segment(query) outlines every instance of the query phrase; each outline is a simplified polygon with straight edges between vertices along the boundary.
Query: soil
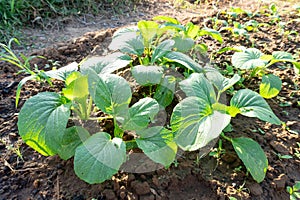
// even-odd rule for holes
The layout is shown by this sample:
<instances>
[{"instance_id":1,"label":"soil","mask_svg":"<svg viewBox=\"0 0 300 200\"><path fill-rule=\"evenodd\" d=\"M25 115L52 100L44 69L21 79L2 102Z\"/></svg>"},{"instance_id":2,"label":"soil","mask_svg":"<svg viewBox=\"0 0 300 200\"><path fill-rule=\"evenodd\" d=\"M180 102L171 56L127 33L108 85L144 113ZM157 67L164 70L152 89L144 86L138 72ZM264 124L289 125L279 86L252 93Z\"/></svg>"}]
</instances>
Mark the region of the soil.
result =
<instances>
[{"instance_id":1,"label":"soil","mask_svg":"<svg viewBox=\"0 0 300 200\"><path fill-rule=\"evenodd\" d=\"M227 135L234 137L244 136L252 138L262 146L268 158L269 165L265 180L258 184L252 179L228 142L223 141L223 148L227 151L218 159L205 154L198 162L199 152L184 152L177 158L177 162L167 169L162 168L152 172L144 173L132 173L120 172L107 181L101 184L90 185L79 179L74 172L72 159L65 161L61 160L58 156L46 157L40 155L23 143L18 134L17 123L19 110L27 99L41 91L54 91L61 86L59 82L53 87L32 81L27 83L22 90L19 107L15 109L15 94L17 83L23 78L22 74L18 75L16 68L5 63L0 63L0 154L0 199L71 199L75 200L88 199L139 199L143 200L166 199L195 199L221 200L233 197L240 199L274 200L289 199L289 195L285 190L286 186L292 186L296 181L300 181L300 158L295 155L300 149L298 145L300 129L299 83L300 79L295 73L291 66L275 65L270 67L269 72L280 76L283 82L283 88L278 96L268 101L275 114L286 123L286 127L273 125L251 118L247 118L240 115L232 120L234 131ZM254 10L262 8L260 4L248 2L231 3L224 1L203 1L200 8L189 4L174 4L167 1L156 1L137 4L133 13L130 7L121 15L111 16L107 13L100 17L85 18L84 23L78 23L81 18L73 18L69 21L57 25L63 29L55 31L38 27L25 30L28 35L26 51L34 55L41 55L50 60L58 61L63 66L74 61L80 62L83 58L93 55L104 55L108 53L107 47L111 40L112 34L118 27L135 23L139 20L162 14L176 17L184 23L191 21L201 26L211 27L211 21L203 20L217 15L216 8L224 9L234 5ZM249 40L243 37L233 38L229 32L222 32L224 41L221 45L207 37L202 40L209 44L209 52L224 47L241 45L258 48L265 53L281 50L297 55L299 62L300 36L296 35L285 36L277 32L272 26L258 28L259 32L249 32L250 36ZM282 21L299 20L288 24L283 30L294 30L300 32L299 14L291 12L281 14ZM226 68L226 63L230 63L230 56L234 52L228 52L216 56L211 64L217 64L222 69ZM260 22L271 23L270 18L262 15L251 18ZM257 79L250 82L245 82L246 86L257 91L258 85ZM237 21L244 22L250 20L246 14L238 17ZM41 58L33 61L40 66L44 66L47 62ZM228 16L219 13L219 18L228 20ZM284 159L279 155L291 155L292 159ZM281 1L280 7L284 9L285 4ZM18 149L22 155L18 156Z\"/></svg>"}]
</instances>

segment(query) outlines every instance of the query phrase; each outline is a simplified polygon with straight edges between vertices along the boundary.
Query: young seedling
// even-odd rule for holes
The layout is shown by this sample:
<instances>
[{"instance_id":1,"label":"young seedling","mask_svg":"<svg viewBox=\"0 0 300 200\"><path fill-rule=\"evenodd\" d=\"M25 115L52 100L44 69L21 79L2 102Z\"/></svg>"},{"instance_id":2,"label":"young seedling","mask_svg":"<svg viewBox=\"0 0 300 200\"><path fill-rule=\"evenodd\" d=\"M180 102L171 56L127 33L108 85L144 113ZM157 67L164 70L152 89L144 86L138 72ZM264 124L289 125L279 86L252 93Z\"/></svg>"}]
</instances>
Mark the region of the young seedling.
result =
<instances>
[{"instance_id":1,"label":"young seedling","mask_svg":"<svg viewBox=\"0 0 300 200\"><path fill-rule=\"evenodd\" d=\"M281 162L283 158L284 159L289 159L294 158L292 156L288 155L282 155L279 153L273 152L278 158Z\"/></svg>"},{"instance_id":2,"label":"young seedling","mask_svg":"<svg viewBox=\"0 0 300 200\"><path fill-rule=\"evenodd\" d=\"M5 146L7 150L12 152L16 154L18 156L17 159L19 159L23 160L23 156L20 149L20 144L18 144L18 143L14 145L12 144L7 144L7 142L1 139L0 138L0 142L5 145ZM16 161L19 162L19 160Z\"/></svg>"},{"instance_id":3,"label":"young seedling","mask_svg":"<svg viewBox=\"0 0 300 200\"><path fill-rule=\"evenodd\" d=\"M300 181L296 181L295 185L291 187L289 186L287 186L286 190L290 195L290 200L295 200L300 199Z\"/></svg>"},{"instance_id":4,"label":"young seedling","mask_svg":"<svg viewBox=\"0 0 300 200\"><path fill-rule=\"evenodd\" d=\"M218 166L219 166L222 155L226 153L226 151L227 150L223 149L222 145L222 141L223 140L219 139L218 146L218 148L211 149L213 150L209 153L209 157L210 156L214 157L217 161L217 163L215 167L214 168L214 172Z\"/></svg>"},{"instance_id":5,"label":"young seedling","mask_svg":"<svg viewBox=\"0 0 300 200\"><path fill-rule=\"evenodd\" d=\"M227 150L223 149L222 145L222 141L223 140L219 139L218 146L218 148L214 148L209 154L209 156L211 156L217 159L218 163L219 163L220 160L222 155L226 153L226 151Z\"/></svg>"},{"instance_id":6,"label":"young seedling","mask_svg":"<svg viewBox=\"0 0 300 200\"><path fill-rule=\"evenodd\" d=\"M270 4L269 8L269 12L270 13L266 14L271 20L271 24L273 24L277 23L281 21L281 17L280 17L277 5L275 3L271 3L273 4Z\"/></svg>"},{"instance_id":7,"label":"young seedling","mask_svg":"<svg viewBox=\"0 0 300 200\"><path fill-rule=\"evenodd\" d=\"M264 54L259 50L255 48L247 48L249 49L244 48L242 52L237 52L233 54L232 59L232 65L237 68L241 70L246 70L250 71L250 75L248 79L254 78L252 77L257 76L262 77L262 81L259 88L260 90L260 95L266 98L272 98L278 95L280 91L282 86L282 82L278 76L271 74L266 74L267 68L272 65L279 62L285 62L292 63L296 69L300 69L300 63L295 60L292 55L286 52L278 51L272 53L272 55L268 55Z\"/></svg>"},{"instance_id":8,"label":"young seedling","mask_svg":"<svg viewBox=\"0 0 300 200\"><path fill-rule=\"evenodd\" d=\"M44 70L40 70L37 65L31 66L30 61L35 58L40 58L44 59L44 57L40 56L31 56L27 57L23 54L21 53L20 55L21 59L16 55L12 49L12 43L14 42L19 45L20 45L19 41L15 38L12 38L7 45L0 43L0 47L5 51L0 51L0 61L4 61L12 64L18 67L19 69L20 70L16 73L18 74L23 73L28 76L22 79L19 83L17 87L16 94L16 99L15 104L17 108L18 105L22 86L28 81L30 80L34 80L40 82L46 82L50 85L52 86L52 82L51 78L59 79L60 80L66 76L68 72L67 73L68 70L73 71L77 70L77 65L74 70L74 65L70 65L65 68L58 70L51 71L45 72ZM52 61L55 67L56 65L57 67L57 63ZM47 68L47 64L46 66L43 68Z\"/></svg>"},{"instance_id":9,"label":"young seedling","mask_svg":"<svg viewBox=\"0 0 300 200\"><path fill-rule=\"evenodd\" d=\"M293 149L295 150L293 151L295 151L294 154L299 160L300 158L300 142L297 142L298 147Z\"/></svg>"},{"instance_id":10,"label":"young seedling","mask_svg":"<svg viewBox=\"0 0 300 200\"><path fill-rule=\"evenodd\" d=\"M244 37L244 39L245 37L248 41L250 36L246 28L247 27L242 24L238 22L233 22L233 27L222 27L220 30L221 33L223 30L227 30L230 31L233 37L238 38Z\"/></svg>"}]
</instances>

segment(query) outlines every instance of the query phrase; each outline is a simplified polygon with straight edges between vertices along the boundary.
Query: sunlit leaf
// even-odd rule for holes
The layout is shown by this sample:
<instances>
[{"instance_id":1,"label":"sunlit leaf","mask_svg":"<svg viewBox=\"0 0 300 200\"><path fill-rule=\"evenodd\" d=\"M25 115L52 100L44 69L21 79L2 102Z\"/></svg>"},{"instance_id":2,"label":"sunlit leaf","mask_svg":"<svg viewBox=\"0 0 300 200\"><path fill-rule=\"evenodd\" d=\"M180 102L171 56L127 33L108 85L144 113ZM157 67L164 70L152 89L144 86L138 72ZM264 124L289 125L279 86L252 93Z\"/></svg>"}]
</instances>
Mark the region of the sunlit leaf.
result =
<instances>
[{"instance_id":1,"label":"sunlit leaf","mask_svg":"<svg viewBox=\"0 0 300 200\"><path fill-rule=\"evenodd\" d=\"M275 115L266 101L257 93L248 89L242 89L237 92L232 98L230 102L230 105L240 110L240 114L250 117L256 117L260 119L261 120L275 124L280 125L281 123L280 119Z\"/></svg>"},{"instance_id":2,"label":"sunlit leaf","mask_svg":"<svg viewBox=\"0 0 300 200\"><path fill-rule=\"evenodd\" d=\"M242 52L235 52L232 57L232 62L233 66L234 66L241 69L253 69L257 67L262 67L266 65L267 63L267 61L260 58L263 55L261 51L257 49L253 48L249 48Z\"/></svg>"},{"instance_id":3,"label":"sunlit leaf","mask_svg":"<svg viewBox=\"0 0 300 200\"><path fill-rule=\"evenodd\" d=\"M269 75L265 75L262 77L262 81L260 85L260 95L265 98L268 98L266 99L272 98L278 95L280 91L282 86L282 82L280 78L272 74L267 74Z\"/></svg>"}]
</instances>

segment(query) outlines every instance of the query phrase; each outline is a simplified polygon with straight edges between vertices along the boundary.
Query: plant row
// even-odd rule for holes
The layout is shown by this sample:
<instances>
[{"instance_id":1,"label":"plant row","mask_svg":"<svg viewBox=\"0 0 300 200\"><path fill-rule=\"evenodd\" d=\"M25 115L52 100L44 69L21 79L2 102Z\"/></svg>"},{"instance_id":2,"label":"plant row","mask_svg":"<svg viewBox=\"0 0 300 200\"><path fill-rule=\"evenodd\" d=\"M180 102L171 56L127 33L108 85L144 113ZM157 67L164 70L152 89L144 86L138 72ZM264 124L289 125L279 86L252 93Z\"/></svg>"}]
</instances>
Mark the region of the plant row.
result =
<instances>
[{"instance_id":1,"label":"plant row","mask_svg":"<svg viewBox=\"0 0 300 200\"><path fill-rule=\"evenodd\" d=\"M239 157L243 162L247 170L257 182L263 181L268 165L267 157L258 143L249 138L241 137L232 138L225 135L230 129L230 120L238 115L257 118L263 121L277 125L281 125L281 121L273 112L264 98L272 98L280 92L281 86L281 80L276 76L268 73L267 68L277 62L285 62L293 64L295 69L299 69L299 64L293 58L291 54L284 52L274 52L270 55L265 55L259 49L242 47L236 48L232 58L232 65L237 69L245 71L242 75L234 74L230 77L223 76L218 69L205 62L195 55L204 55L206 45L198 42L200 37L209 36L217 42L222 42L222 35L214 29L202 28L192 23L182 24L176 19L164 16L157 16L151 21L139 21L137 25L120 29L114 33L112 41L108 48L114 52L106 56L88 58L79 63L73 63L57 70L48 71L27 69L22 61L17 58L8 46L1 44L8 54L3 54L1 59L18 65L23 71L31 75L21 81L18 87L16 105L17 105L22 85L28 80L45 80L51 83L54 78L64 82L65 88L58 92L41 92L26 101L19 114L18 124L19 134L26 143L41 154L47 156L58 155L63 159L74 157L74 169L78 177L89 183L100 183L111 178L128 159L127 152L132 149L139 149L153 161L168 168L175 160L179 148L185 151L197 151L220 136L224 139L230 141ZM100 131L92 132L80 125L89 120L102 121L109 120L113 121L113 129L112 133ZM236 90L234 85L248 77L258 76L262 79L259 88L259 93L246 88ZM161 114L169 106L173 106L170 120L158 124ZM133 93L136 88L142 88L147 91L142 98L133 101ZM131 80L123 77L118 73L129 69ZM132 136L130 140L124 138L129 132ZM72 122L81 121L72 127ZM24 57L25 61L31 59Z\"/></svg>"}]
</instances>

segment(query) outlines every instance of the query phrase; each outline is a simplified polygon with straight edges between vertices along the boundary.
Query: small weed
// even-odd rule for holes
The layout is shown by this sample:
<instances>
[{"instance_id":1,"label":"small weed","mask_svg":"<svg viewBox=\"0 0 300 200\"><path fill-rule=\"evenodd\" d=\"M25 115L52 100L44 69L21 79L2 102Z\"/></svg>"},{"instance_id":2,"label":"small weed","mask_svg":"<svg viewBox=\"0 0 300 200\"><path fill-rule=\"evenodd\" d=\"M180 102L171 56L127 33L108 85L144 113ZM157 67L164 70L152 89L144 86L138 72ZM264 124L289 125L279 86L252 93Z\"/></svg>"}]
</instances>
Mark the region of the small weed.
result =
<instances>
[{"instance_id":1,"label":"small weed","mask_svg":"<svg viewBox=\"0 0 300 200\"><path fill-rule=\"evenodd\" d=\"M289 159L294 158L292 156L288 155L282 155L279 153L273 152L278 158L281 162L283 158L284 159Z\"/></svg>"},{"instance_id":2,"label":"small weed","mask_svg":"<svg viewBox=\"0 0 300 200\"><path fill-rule=\"evenodd\" d=\"M237 192L239 193L243 191L247 191L245 192L250 193L250 190L249 189L245 187L246 181L244 180L243 184L238 187Z\"/></svg>"},{"instance_id":3,"label":"small weed","mask_svg":"<svg viewBox=\"0 0 300 200\"><path fill-rule=\"evenodd\" d=\"M200 162L201 157L198 155L197 155L195 160L194 162L197 166L201 163Z\"/></svg>"},{"instance_id":4,"label":"small weed","mask_svg":"<svg viewBox=\"0 0 300 200\"><path fill-rule=\"evenodd\" d=\"M297 142L298 148L294 148L295 151L294 154L299 160L300 158L300 142Z\"/></svg>"},{"instance_id":5,"label":"small weed","mask_svg":"<svg viewBox=\"0 0 300 200\"><path fill-rule=\"evenodd\" d=\"M257 128L257 130L255 129L251 131L255 133L257 132L263 135L265 135L265 130L264 132L261 128Z\"/></svg>"},{"instance_id":6,"label":"small weed","mask_svg":"<svg viewBox=\"0 0 300 200\"><path fill-rule=\"evenodd\" d=\"M220 139L219 138L218 147L219 148L215 148L209 153L209 157L210 156L214 157L217 161L217 163L214 170L215 170L220 163L221 156L227 152L225 151L227 150L223 149L222 144L222 140Z\"/></svg>"},{"instance_id":7,"label":"small weed","mask_svg":"<svg viewBox=\"0 0 300 200\"><path fill-rule=\"evenodd\" d=\"M287 186L286 190L290 195L290 200L295 200L300 199L300 181L296 181L295 185L291 187L289 186Z\"/></svg>"},{"instance_id":8,"label":"small weed","mask_svg":"<svg viewBox=\"0 0 300 200\"><path fill-rule=\"evenodd\" d=\"M34 65L34 67L31 67L30 61L35 58L45 58L41 56L31 56L27 57L23 54L21 53L20 55L21 59L18 57L12 49L12 43L14 42L18 45L20 45L20 42L15 38L11 38L7 45L2 43L0 43L0 47L2 48L0 54L0 61L4 61L9 63L19 68L19 70L17 74L24 73L25 75L29 75L30 76L24 78L19 82L16 93L16 105L17 107L19 101L21 89L24 84L29 80L35 80L41 82L48 82L49 85L53 85L50 78L43 70L39 70L37 65ZM56 64L58 63L53 62Z\"/></svg>"},{"instance_id":9,"label":"small weed","mask_svg":"<svg viewBox=\"0 0 300 200\"><path fill-rule=\"evenodd\" d=\"M9 144L5 141L2 139L0 139L0 143L4 144L7 150L17 155L19 157L17 158L23 160L23 156L20 149L21 144L19 143L14 144L16 145L10 144ZM16 161L19 162L19 160Z\"/></svg>"},{"instance_id":10,"label":"small weed","mask_svg":"<svg viewBox=\"0 0 300 200\"><path fill-rule=\"evenodd\" d=\"M239 166L237 167L232 171L236 172L240 172L242 170L242 166Z\"/></svg>"}]
</instances>

